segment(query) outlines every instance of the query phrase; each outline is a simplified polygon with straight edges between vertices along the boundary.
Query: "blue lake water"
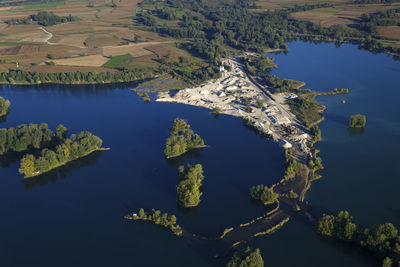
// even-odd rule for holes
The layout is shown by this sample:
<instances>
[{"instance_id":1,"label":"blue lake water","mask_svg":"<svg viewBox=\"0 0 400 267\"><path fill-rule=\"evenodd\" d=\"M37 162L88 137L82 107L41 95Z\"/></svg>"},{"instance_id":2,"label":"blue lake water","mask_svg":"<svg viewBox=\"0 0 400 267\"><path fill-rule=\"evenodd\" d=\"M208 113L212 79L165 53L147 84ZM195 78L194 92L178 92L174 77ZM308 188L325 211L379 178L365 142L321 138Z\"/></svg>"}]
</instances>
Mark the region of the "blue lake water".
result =
<instances>
[{"instance_id":1,"label":"blue lake water","mask_svg":"<svg viewBox=\"0 0 400 267\"><path fill-rule=\"evenodd\" d=\"M178 223L191 232L210 237L219 235L224 229L250 220L263 214L265 210L250 201L248 190L251 185L275 183L284 175L283 151L276 143L259 137L242 125L241 119L222 115L217 120L208 110L183 105L153 102L146 104L129 90L129 85L71 86L2 86L0 95L12 101L12 112L0 127L14 127L22 123L48 123L53 130L60 122L68 128L70 133L88 130L99 136L111 150L93 154L36 179L24 180L18 173L18 162L0 162L0 212L3 216L0 222L0 266L182 266L219 266L227 259L214 260L204 251L195 249L190 243L161 228L138 222L124 221L123 216L142 207L148 210L155 208L177 216ZM337 49L333 44L318 44L291 42L288 54L273 55L278 66L274 72L277 76L305 81L308 88L324 91L345 87L350 89L349 95L319 97L318 101L327 106L326 119L320 126L324 140L316 145L324 162L323 178L313 183L306 197L311 209L331 213L346 209L364 226L390 221L400 226L399 192L400 178L399 164L400 110L397 105L400 98L400 63L385 55L374 55L348 44ZM247 244L261 249L266 266L374 266L379 264L361 252L319 239L311 225L293 217L285 226L274 234L257 238ZM163 156L163 146L169 130L175 117L185 118L210 147L200 151L184 161L168 163ZM178 207L176 202L177 166L186 163L202 163L204 168L203 197L199 207L189 212ZM362 132L349 132L346 124L350 115L357 113L367 114L367 128ZM340 104L344 98L347 104Z\"/></svg>"},{"instance_id":2,"label":"blue lake water","mask_svg":"<svg viewBox=\"0 0 400 267\"><path fill-rule=\"evenodd\" d=\"M252 204L248 191L249 187L258 184L271 184L281 179L284 171L284 152L275 142L260 137L242 125L241 119L222 115L217 119L207 110L183 105L153 102L146 104L125 86L62 86L50 85L31 87L3 86L0 90L0 95L12 101L12 112L0 127L14 127L22 123L48 123L53 130L60 123L64 124L72 134L87 129L102 138L105 146L112 150L91 155L43 176L25 180L18 172L19 162L4 163L0 171L0 212L3 216L0 222L0 235L2 236L0 266L122 266L130 263L134 266L159 266L165 264L203 266L218 264L210 260L207 253L193 249L191 245L166 230L147 224L123 220L123 216L142 207L149 211L153 208L176 215L179 223L188 231L210 237L217 237L226 228L248 221L265 213L265 208ZM183 162L166 162L163 154L164 144L175 117L185 118L210 147L198 152ZM203 197L199 207L188 212L178 207L176 191L178 165L201 163L204 168Z\"/></svg>"}]
</instances>

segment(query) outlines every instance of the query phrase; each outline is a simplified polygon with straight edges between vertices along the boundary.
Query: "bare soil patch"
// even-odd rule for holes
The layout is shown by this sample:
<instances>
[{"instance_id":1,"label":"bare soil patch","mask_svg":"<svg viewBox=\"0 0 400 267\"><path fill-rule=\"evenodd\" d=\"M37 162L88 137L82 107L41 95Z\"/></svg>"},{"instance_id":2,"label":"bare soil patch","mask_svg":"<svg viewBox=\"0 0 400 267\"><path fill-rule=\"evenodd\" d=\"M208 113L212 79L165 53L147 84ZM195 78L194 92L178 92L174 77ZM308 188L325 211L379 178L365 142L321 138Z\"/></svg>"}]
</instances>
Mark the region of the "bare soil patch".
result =
<instances>
[{"instance_id":1,"label":"bare soil patch","mask_svg":"<svg viewBox=\"0 0 400 267\"><path fill-rule=\"evenodd\" d=\"M52 60L56 65L73 66L84 66L95 67L99 67L106 63L109 59L101 55L92 55L90 56L86 56L71 58Z\"/></svg>"}]
</instances>

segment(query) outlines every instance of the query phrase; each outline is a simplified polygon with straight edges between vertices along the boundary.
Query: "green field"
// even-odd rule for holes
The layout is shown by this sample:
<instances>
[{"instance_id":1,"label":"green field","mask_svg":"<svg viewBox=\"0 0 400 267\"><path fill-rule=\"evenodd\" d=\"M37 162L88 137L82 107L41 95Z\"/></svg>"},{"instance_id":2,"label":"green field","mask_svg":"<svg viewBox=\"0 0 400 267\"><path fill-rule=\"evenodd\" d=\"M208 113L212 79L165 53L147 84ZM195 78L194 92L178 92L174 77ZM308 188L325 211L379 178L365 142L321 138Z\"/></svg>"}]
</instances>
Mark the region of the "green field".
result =
<instances>
[{"instance_id":1,"label":"green field","mask_svg":"<svg viewBox=\"0 0 400 267\"><path fill-rule=\"evenodd\" d=\"M117 68L120 63L127 59L134 58L130 55L132 54L123 54L125 55L115 56L111 57L111 59L105 63L102 67L111 68Z\"/></svg>"}]
</instances>

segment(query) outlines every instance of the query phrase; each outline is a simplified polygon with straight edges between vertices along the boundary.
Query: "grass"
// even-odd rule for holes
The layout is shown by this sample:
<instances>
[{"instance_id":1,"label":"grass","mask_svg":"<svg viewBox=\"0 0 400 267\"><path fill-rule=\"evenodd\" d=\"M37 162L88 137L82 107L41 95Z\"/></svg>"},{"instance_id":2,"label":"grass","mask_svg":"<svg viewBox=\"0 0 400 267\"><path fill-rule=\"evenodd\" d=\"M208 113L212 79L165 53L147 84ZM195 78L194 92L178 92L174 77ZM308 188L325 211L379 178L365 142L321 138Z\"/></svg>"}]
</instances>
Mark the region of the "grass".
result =
<instances>
[{"instance_id":1,"label":"grass","mask_svg":"<svg viewBox=\"0 0 400 267\"><path fill-rule=\"evenodd\" d=\"M132 58L133 57L129 54L123 54L125 55L116 56L112 56L110 60L103 65L102 66L102 67L111 68L117 68L121 62L125 61L124 60Z\"/></svg>"}]
</instances>

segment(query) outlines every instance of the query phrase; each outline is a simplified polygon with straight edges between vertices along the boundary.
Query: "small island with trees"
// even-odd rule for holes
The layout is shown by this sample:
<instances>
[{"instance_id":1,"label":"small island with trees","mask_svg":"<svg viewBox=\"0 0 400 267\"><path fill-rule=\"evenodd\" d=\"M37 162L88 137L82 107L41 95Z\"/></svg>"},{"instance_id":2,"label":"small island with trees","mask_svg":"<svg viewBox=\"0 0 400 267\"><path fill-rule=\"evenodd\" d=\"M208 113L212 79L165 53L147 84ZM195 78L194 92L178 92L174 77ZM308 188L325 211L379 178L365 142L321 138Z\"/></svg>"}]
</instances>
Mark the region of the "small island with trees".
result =
<instances>
[{"instance_id":1,"label":"small island with trees","mask_svg":"<svg viewBox=\"0 0 400 267\"><path fill-rule=\"evenodd\" d=\"M198 206L201 200L200 199L202 193L200 189L202 185L202 181L204 178L202 164L197 164L194 166L188 165L187 168L181 167L179 170L179 176L180 180L177 187L178 201L180 205L187 208L190 207L194 207Z\"/></svg>"},{"instance_id":2,"label":"small island with trees","mask_svg":"<svg viewBox=\"0 0 400 267\"><path fill-rule=\"evenodd\" d=\"M249 246L243 253L240 253L236 252L228 263L226 267L245 267L249 266L254 267L262 267L264 266L264 262L259 249L252 250Z\"/></svg>"},{"instance_id":3,"label":"small island with trees","mask_svg":"<svg viewBox=\"0 0 400 267\"><path fill-rule=\"evenodd\" d=\"M10 110L10 105L11 105L10 101L5 99L2 97L0 97L0 117L4 116L8 114Z\"/></svg>"},{"instance_id":4,"label":"small island with trees","mask_svg":"<svg viewBox=\"0 0 400 267\"><path fill-rule=\"evenodd\" d=\"M167 228L171 230L174 234L178 236L182 235L182 228L178 225L177 224L176 216L174 215L168 215L168 213L163 213L161 216L161 212L158 210L152 209L151 213L149 213L145 212L143 208L141 208L138 214L128 215L124 217L126 218L124 219L149 221L157 225L159 225Z\"/></svg>"},{"instance_id":5,"label":"small island with trees","mask_svg":"<svg viewBox=\"0 0 400 267\"><path fill-rule=\"evenodd\" d=\"M170 134L166 142L164 153L167 159L179 156L191 150L205 147L204 141L199 135L194 133L190 128L190 125L184 120L179 118L175 118L173 126L171 130L170 129Z\"/></svg>"},{"instance_id":6,"label":"small island with trees","mask_svg":"<svg viewBox=\"0 0 400 267\"><path fill-rule=\"evenodd\" d=\"M278 194L275 193L273 189L274 188L268 188L267 186L261 185L257 185L259 186L254 186L250 188L250 194L253 199L261 202L265 205L269 205L274 203L276 202L278 198Z\"/></svg>"},{"instance_id":7,"label":"small island with trees","mask_svg":"<svg viewBox=\"0 0 400 267\"><path fill-rule=\"evenodd\" d=\"M344 242L349 243L373 253L377 257L384 261L382 266L389 267L393 265L391 263L400 264L400 237L398 233L398 229L391 223L387 223L374 225L372 229L362 228L361 226L356 224L352 216L346 211L340 211L337 216L324 214L319 220L317 228L320 235L328 239L335 239Z\"/></svg>"},{"instance_id":8,"label":"small island with trees","mask_svg":"<svg viewBox=\"0 0 400 267\"><path fill-rule=\"evenodd\" d=\"M356 115L351 115L349 122L349 127L352 128L365 128L366 122L366 116L361 114L354 114Z\"/></svg>"},{"instance_id":9,"label":"small island with trees","mask_svg":"<svg viewBox=\"0 0 400 267\"><path fill-rule=\"evenodd\" d=\"M31 154L27 154L21 159L19 171L22 174L27 178L40 175L68 163L69 162L88 155L97 150L106 150L101 147L102 141L100 138L88 132L82 132L76 135L74 133L69 139L65 139L61 144L57 145L54 150L45 148L41 151L40 156L36 157Z\"/></svg>"}]
</instances>

